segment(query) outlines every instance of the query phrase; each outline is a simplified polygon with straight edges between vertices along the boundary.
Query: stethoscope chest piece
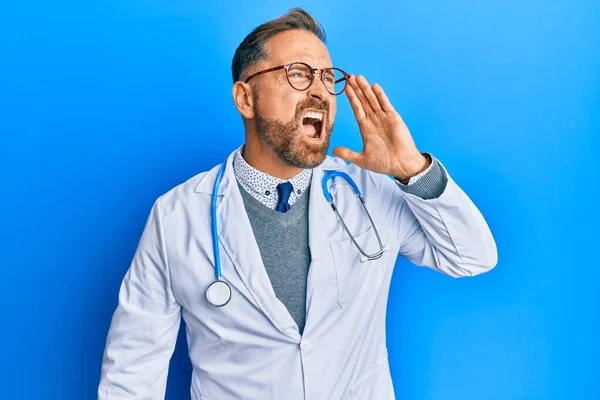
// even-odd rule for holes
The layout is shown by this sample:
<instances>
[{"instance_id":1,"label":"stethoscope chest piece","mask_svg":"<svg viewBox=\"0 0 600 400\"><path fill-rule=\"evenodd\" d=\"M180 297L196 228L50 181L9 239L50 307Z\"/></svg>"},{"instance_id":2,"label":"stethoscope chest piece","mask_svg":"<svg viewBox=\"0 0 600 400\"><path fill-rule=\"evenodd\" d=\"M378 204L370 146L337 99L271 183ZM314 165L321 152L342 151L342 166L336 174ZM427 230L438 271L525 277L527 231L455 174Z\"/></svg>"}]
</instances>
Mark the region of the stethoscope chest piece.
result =
<instances>
[{"instance_id":1,"label":"stethoscope chest piece","mask_svg":"<svg viewBox=\"0 0 600 400\"><path fill-rule=\"evenodd\" d=\"M221 280L216 280L207 287L206 293L206 298L210 304L216 307L221 307L225 305L230 301L231 297L231 289L229 285L225 282Z\"/></svg>"}]
</instances>

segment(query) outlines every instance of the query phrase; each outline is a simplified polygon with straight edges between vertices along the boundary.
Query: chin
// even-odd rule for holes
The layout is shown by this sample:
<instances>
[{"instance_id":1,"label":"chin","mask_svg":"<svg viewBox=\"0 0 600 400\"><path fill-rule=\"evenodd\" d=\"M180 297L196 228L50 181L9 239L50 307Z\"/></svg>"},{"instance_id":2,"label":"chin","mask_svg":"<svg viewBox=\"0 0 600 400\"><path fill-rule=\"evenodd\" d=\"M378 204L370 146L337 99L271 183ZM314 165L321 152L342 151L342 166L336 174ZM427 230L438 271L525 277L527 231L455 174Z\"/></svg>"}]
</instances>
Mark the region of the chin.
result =
<instances>
[{"instance_id":1,"label":"chin","mask_svg":"<svg viewBox=\"0 0 600 400\"><path fill-rule=\"evenodd\" d=\"M302 165L297 166L304 169L311 169L317 167L322 164L325 159L325 155L321 157L316 157L304 160L303 161Z\"/></svg>"},{"instance_id":2,"label":"chin","mask_svg":"<svg viewBox=\"0 0 600 400\"><path fill-rule=\"evenodd\" d=\"M324 142L317 145L312 143L308 144L304 142L302 143L297 143L294 149L287 154L285 158L287 163L297 168L310 169L317 167L325 160L329 146L329 140L325 140Z\"/></svg>"}]
</instances>

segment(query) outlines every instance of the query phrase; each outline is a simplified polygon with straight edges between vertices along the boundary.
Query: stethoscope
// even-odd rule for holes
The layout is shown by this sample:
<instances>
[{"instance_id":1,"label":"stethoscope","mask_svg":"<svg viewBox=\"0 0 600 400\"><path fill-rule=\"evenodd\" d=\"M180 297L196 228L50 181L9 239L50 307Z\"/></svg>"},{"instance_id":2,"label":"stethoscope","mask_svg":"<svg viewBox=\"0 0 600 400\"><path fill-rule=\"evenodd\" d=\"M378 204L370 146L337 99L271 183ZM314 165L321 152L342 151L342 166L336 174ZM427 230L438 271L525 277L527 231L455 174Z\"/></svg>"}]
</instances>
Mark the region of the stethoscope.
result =
<instances>
[{"instance_id":1,"label":"stethoscope","mask_svg":"<svg viewBox=\"0 0 600 400\"><path fill-rule=\"evenodd\" d=\"M338 171L330 171L323 177L322 184L323 195L330 204L338 219L354 244L361 254L361 262L379 259L387 249L382 243L379 233L366 206L364 199L359 189L350 176L345 173ZM360 202L372 226L378 242L379 250L372 254L366 253L357 242L345 223L336 206L332 196L329 191L327 185L328 181L335 177L342 177L352 188L354 193ZM229 303L231 299L232 291L230 285L222 279L220 257L220 252L218 244L217 214L217 207L218 189L224 173L226 163L223 163L218 171L213 190L211 204L211 226L216 279L208 287L206 291L206 297L209 303L216 307L222 307Z\"/></svg>"}]
</instances>

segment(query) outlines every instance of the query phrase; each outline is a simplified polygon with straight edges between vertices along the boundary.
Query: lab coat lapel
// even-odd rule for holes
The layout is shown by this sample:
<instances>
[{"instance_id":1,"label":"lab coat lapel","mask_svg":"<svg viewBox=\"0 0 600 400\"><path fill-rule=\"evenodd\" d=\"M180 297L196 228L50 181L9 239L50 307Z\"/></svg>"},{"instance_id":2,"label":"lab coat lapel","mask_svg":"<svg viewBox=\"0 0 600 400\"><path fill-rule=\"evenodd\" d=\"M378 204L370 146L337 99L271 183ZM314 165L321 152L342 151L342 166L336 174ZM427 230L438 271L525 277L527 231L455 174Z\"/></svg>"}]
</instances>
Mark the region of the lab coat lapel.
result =
<instances>
[{"instance_id":1,"label":"lab coat lapel","mask_svg":"<svg viewBox=\"0 0 600 400\"><path fill-rule=\"evenodd\" d=\"M234 152L230 155L219 190L220 200L217 207L218 229L218 235L222 248L230 259L249 293L262 311L281 332L291 337L299 336L297 326L284 304L276 296L265 268L260 253L239 189L233 170ZM221 260L224 278L229 273L223 268L224 262L222 253Z\"/></svg>"},{"instance_id":2,"label":"lab coat lapel","mask_svg":"<svg viewBox=\"0 0 600 400\"><path fill-rule=\"evenodd\" d=\"M339 234L339 228L337 218L331 206L327 201L323 193L322 182L323 178L328 172L338 170L345 167L346 163L339 159L327 157L323 163L314 169L311 184L309 208L309 244L312 259L318 259L323 257L323 252L329 248L331 240Z\"/></svg>"},{"instance_id":3,"label":"lab coat lapel","mask_svg":"<svg viewBox=\"0 0 600 400\"><path fill-rule=\"evenodd\" d=\"M327 171L321 165L313 170L313 174L311 182L310 198L309 205L309 245L311 253L311 258L313 261L319 259L323 253L329 246L329 242L328 238L330 231L337 221L334 213L323 194L321 183L324 175Z\"/></svg>"},{"instance_id":4,"label":"lab coat lapel","mask_svg":"<svg viewBox=\"0 0 600 400\"><path fill-rule=\"evenodd\" d=\"M328 288L318 288L319 285L325 285L335 277L331 276L334 272L330 267L332 262L332 257L329 249L331 240L339 230L337 218L333 210L323 194L322 179L328 171L338 169L345 165L328 158L319 167L314 168L311 184L309 207L309 245L311 256L311 262L307 279L307 317L305 330L310 329L313 322L310 317L312 306L315 296L324 295L329 292Z\"/></svg>"}]
</instances>

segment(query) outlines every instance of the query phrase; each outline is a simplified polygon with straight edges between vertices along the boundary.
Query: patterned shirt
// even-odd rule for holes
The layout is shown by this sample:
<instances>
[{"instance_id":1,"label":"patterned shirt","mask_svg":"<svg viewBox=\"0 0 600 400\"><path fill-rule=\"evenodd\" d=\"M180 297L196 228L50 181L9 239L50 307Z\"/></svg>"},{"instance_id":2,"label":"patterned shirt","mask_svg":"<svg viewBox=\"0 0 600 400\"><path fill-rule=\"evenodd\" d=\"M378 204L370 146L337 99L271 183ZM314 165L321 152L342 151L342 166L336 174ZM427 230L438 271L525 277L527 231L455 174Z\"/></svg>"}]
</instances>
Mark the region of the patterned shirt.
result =
<instances>
[{"instance_id":1,"label":"patterned shirt","mask_svg":"<svg viewBox=\"0 0 600 400\"><path fill-rule=\"evenodd\" d=\"M294 189L290 195L288 202L291 207L294 204L303 192L309 187L312 176L312 169L305 169L297 175L286 181L272 176L255 169L246 162L242 155L244 145L242 145L235 154L233 164L235 177L246 191L254 198L264 205L275 210L278 200L277 184L286 182L290 182Z\"/></svg>"}]
</instances>

